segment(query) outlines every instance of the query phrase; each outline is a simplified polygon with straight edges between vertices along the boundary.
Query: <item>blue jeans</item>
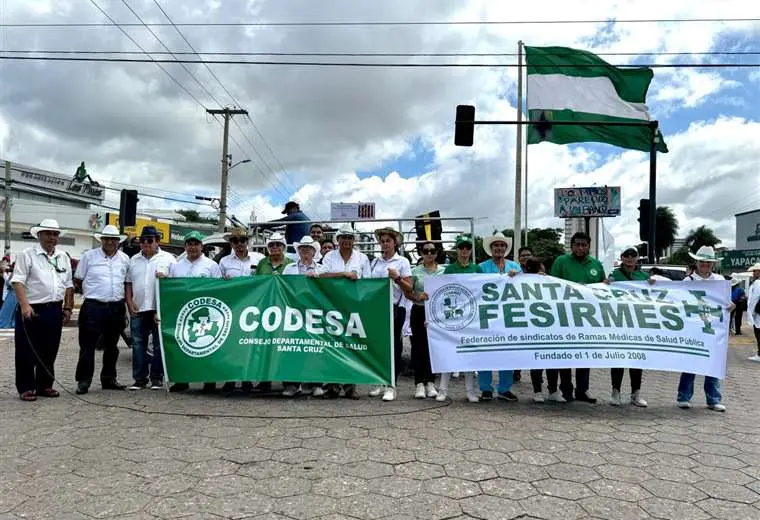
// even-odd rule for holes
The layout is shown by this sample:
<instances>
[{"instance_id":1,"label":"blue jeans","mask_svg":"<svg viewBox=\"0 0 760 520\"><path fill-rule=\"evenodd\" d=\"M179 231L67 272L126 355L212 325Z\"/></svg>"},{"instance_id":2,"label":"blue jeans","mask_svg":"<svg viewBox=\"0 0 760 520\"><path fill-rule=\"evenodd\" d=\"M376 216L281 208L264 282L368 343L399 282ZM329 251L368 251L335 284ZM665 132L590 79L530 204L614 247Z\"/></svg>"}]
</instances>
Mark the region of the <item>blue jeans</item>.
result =
<instances>
[{"instance_id":1,"label":"blue jeans","mask_svg":"<svg viewBox=\"0 0 760 520\"><path fill-rule=\"evenodd\" d=\"M704 380L704 389L706 397L706 401L708 406L717 404L721 402L720 383L719 379L705 375ZM694 388L695 374L686 373L682 373L680 379L678 390L677 401L690 401L694 393Z\"/></svg>"},{"instance_id":2,"label":"blue jeans","mask_svg":"<svg viewBox=\"0 0 760 520\"><path fill-rule=\"evenodd\" d=\"M501 394L508 392L511 390L513 382L513 370L502 370L498 372L498 379L497 392ZM492 371L478 371L478 378L479 386L481 392L486 391L493 391L492 380Z\"/></svg>"},{"instance_id":3,"label":"blue jeans","mask_svg":"<svg viewBox=\"0 0 760 520\"><path fill-rule=\"evenodd\" d=\"M136 382L161 382L164 376L160 345L158 325L155 321L155 311L148 311L139 313L131 319L130 327L132 336L133 366L133 377ZM152 336L153 342L153 355L151 360L148 355L148 340Z\"/></svg>"}]
</instances>

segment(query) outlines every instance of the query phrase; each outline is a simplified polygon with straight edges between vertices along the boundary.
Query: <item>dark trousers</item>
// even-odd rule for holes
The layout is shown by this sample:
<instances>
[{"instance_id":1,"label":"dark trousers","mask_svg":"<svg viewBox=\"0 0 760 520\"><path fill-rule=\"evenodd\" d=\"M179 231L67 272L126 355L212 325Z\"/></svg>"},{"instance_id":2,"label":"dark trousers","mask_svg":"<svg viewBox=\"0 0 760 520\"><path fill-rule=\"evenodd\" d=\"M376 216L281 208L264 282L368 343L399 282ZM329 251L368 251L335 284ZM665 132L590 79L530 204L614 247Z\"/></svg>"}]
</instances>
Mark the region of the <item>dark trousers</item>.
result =
<instances>
[{"instance_id":1,"label":"dark trousers","mask_svg":"<svg viewBox=\"0 0 760 520\"><path fill-rule=\"evenodd\" d=\"M760 357L760 327L755 326L754 328L754 332L757 344L757 353Z\"/></svg>"},{"instance_id":2,"label":"dark trousers","mask_svg":"<svg viewBox=\"0 0 760 520\"><path fill-rule=\"evenodd\" d=\"M732 314L734 319L734 329L736 334L741 334L741 328L744 311L745 310L735 309Z\"/></svg>"},{"instance_id":3,"label":"dark trousers","mask_svg":"<svg viewBox=\"0 0 760 520\"><path fill-rule=\"evenodd\" d=\"M393 337L394 345L395 382L397 381L401 370L403 347L403 327L406 315L406 308L399 305L394 305L393 321L394 339Z\"/></svg>"},{"instance_id":4,"label":"dark trousers","mask_svg":"<svg viewBox=\"0 0 760 520\"><path fill-rule=\"evenodd\" d=\"M411 311L410 324L412 335L411 339L412 349L411 354L414 373L415 384L425 384L434 382L435 378L432 372L431 367L427 330L425 326L425 310L424 306L414 305Z\"/></svg>"},{"instance_id":5,"label":"dark trousers","mask_svg":"<svg viewBox=\"0 0 760 520\"><path fill-rule=\"evenodd\" d=\"M38 304L32 305L35 315L27 321L21 317L20 305L16 311L14 336L15 344L16 388L20 394L27 391L35 391L40 392L48 388L52 388L54 380L54 366L59 348L62 330L63 317L62 312L62 301L46 304Z\"/></svg>"},{"instance_id":6,"label":"dark trousers","mask_svg":"<svg viewBox=\"0 0 760 520\"><path fill-rule=\"evenodd\" d=\"M133 378L135 382L140 383L154 382L159 383L163 381L163 366L161 354L158 325L155 320L156 312L152 311L138 312L137 315L131 318L130 324L132 339L133 365ZM148 342L152 336L153 352L152 359L148 355Z\"/></svg>"},{"instance_id":7,"label":"dark trousers","mask_svg":"<svg viewBox=\"0 0 760 520\"><path fill-rule=\"evenodd\" d=\"M75 376L77 382L90 385L94 374L95 356L95 349L103 349L103 363L100 375L101 383L110 383L117 380L116 365L119 354L117 343L121 332L125 325L125 306L123 301L117 302L101 302L87 299L82 305L79 316L79 341L80 351Z\"/></svg>"},{"instance_id":8,"label":"dark trousers","mask_svg":"<svg viewBox=\"0 0 760 520\"><path fill-rule=\"evenodd\" d=\"M581 395L586 393L589 389L590 369L586 368L576 368L575 371L576 386L574 390L572 379L572 369L560 369L559 373L560 377L560 389L564 397L569 400L573 398L573 393L575 390L575 395Z\"/></svg>"},{"instance_id":9,"label":"dark trousers","mask_svg":"<svg viewBox=\"0 0 760 520\"><path fill-rule=\"evenodd\" d=\"M530 375L534 393L541 393L543 384L543 369L530 369ZM549 393L553 393L557 391L557 385L559 374L559 369L546 369L547 388Z\"/></svg>"},{"instance_id":10,"label":"dark trousers","mask_svg":"<svg viewBox=\"0 0 760 520\"><path fill-rule=\"evenodd\" d=\"M640 390L642 382L643 369L629 368L629 374L632 393ZM623 368L611 368L611 379L612 389L620 391L625 369Z\"/></svg>"}]
</instances>

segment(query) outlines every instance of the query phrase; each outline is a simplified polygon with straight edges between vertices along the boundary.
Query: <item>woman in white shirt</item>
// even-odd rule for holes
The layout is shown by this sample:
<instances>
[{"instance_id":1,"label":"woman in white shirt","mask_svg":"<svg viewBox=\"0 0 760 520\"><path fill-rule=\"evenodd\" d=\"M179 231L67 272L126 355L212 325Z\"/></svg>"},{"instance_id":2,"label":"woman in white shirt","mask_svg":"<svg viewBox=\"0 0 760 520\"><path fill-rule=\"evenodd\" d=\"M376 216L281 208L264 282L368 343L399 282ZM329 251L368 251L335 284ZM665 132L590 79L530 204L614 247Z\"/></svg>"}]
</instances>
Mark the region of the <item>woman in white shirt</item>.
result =
<instances>
[{"instance_id":1,"label":"woman in white shirt","mask_svg":"<svg viewBox=\"0 0 760 520\"><path fill-rule=\"evenodd\" d=\"M406 313L406 309L401 303L404 291L409 291L412 287L412 276L410 262L398 253L398 249L401 243L401 233L391 228L381 228L375 231L375 235L381 247L381 256L375 258L370 264L371 278L389 278L394 282L392 286L393 308L394 352L395 378L397 382L401 366L403 346L402 332ZM383 401L393 401L396 397L395 386L384 387L380 386L369 392L370 397L382 395Z\"/></svg>"},{"instance_id":2,"label":"woman in white shirt","mask_svg":"<svg viewBox=\"0 0 760 520\"><path fill-rule=\"evenodd\" d=\"M689 283L711 280L725 280L723 276L718 275L712 272L714 266L719 260L715 255L713 248L708 246L703 246L695 254L689 253L697 262L695 272L687 276L683 281ZM717 377L704 376L704 389L708 408L713 411L726 412L726 407L721 402L720 382ZM687 373L682 373L678 387L677 402L678 407L684 409L690 408L690 401L694 392L695 374Z\"/></svg>"}]
</instances>

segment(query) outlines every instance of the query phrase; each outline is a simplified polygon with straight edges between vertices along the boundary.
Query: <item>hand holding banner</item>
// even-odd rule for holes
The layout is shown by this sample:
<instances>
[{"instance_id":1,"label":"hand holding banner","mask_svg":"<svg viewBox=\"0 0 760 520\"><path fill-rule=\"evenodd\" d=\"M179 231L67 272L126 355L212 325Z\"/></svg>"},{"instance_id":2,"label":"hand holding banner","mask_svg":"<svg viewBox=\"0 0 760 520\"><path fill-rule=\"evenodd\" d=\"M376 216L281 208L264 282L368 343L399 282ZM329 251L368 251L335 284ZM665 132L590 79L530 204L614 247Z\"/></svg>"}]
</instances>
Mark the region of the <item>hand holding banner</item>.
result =
<instances>
[{"instance_id":1,"label":"hand holding banner","mask_svg":"<svg viewBox=\"0 0 760 520\"><path fill-rule=\"evenodd\" d=\"M686 284L679 282L657 282L654 286L643 282L617 282L612 285L598 284L585 286L547 276L521 274L515 277L492 275L458 275L425 278L425 290L430 296L426 308L432 368L434 372L511 369L553 368L628 367L704 374L724 378L728 338L729 282L720 281Z\"/></svg>"}]
</instances>

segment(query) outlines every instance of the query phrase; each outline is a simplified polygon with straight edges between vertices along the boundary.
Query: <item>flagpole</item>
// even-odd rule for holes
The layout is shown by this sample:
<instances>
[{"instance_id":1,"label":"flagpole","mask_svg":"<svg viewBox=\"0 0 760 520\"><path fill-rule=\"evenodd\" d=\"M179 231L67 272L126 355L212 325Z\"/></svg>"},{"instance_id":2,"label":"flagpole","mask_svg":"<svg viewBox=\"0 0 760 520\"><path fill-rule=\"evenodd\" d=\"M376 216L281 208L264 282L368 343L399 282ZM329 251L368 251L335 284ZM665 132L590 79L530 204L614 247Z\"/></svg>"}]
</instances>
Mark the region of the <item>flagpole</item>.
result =
<instances>
[{"instance_id":1,"label":"flagpole","mask_svg":"<svg viewBox=\"0 0 760 520\"><path fill-rule=\"evenodd\" d=\"M515 178L515 210L514 225L513 250L519 250L521 247L521 240L522 228L521 230L522 180L522 124L518 124L516 131ZM517 85L517 120L522 122L523 82L523 42L518 40L518 66L517 70L518 74Z\"/></svg>"},{"instance_id":2,"label":"flagpole","mask_svg":"<svg viewBox=\"0 0 760 520\"><path fill-rule=\"evenodd\" d=\"M529 187L528 180L528 135L530 127L529 126L525 133L524 145L524 166L523 181L525 193L524 194L524 217L523 226L525 230L525 242L521 245L525 247L529 246L528 233L529 229L528 222L528 191ZM528 110L529 86L526 74L525 91L525 96L526 100L525 107L525 119L529 122L530 117Z\"/></svg>"},{"instance_id":3,"label":"flagpole","mask_svg":"<svg viewBox=\"0 0 760 520\"><path fill-rule=\"evenodd\" d=\"M656 257L656 217L657 213L656 204L656 183L657 161L658 127L658 121L652 121L650 124L651 131L650 154L649 189L649 221L648 244L648 260L650 264L654 264Z\"/></svg>"}]
</instances>

